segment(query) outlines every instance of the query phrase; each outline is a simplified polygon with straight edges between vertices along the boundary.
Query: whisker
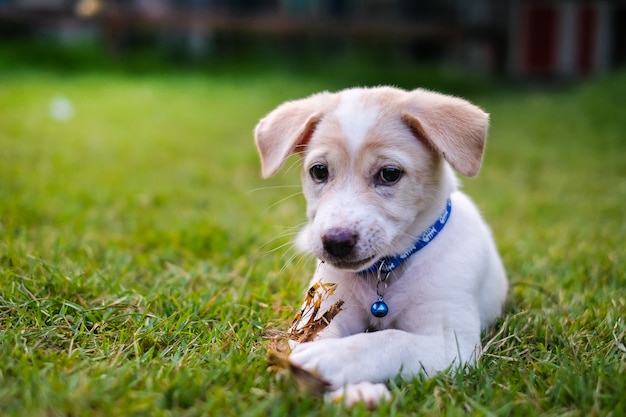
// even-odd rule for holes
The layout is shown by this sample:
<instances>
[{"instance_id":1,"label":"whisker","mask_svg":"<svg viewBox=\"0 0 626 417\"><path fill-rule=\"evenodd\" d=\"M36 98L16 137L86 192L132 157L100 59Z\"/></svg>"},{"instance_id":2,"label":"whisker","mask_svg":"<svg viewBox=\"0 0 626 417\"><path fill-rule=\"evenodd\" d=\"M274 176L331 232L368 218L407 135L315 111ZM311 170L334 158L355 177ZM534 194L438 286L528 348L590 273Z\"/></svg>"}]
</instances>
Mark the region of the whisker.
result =
<instances>
[{"instance_id":1,"label":"whisker","mask_svg":"<svg viewBox=\"0 0 626 417\"><path fill-rule=\"evenodd\" d=\"M292 242L290 241L284 243L276 247L266 250L262 249L268 246L272 243L278 239L275 239L263 245L255 250L251 253L252 256L265 257L275 253L292 244Z\"/></svg>"},{"instance_id":2,"label":"whisker","mask_svg":"<svg viewBox=\"0 0 626 417\"><path fill-rule=\"evenodd\" d=\"M280 204L294 197L302 194L302 191L297 191L299 192L293 193L279 200L267 207L264 211L265 212L266 212Z\"/></svg>"},{"instance_id":3,"label":"whisker","mask_svg":"<svg viewBox=\"0 0 626 417\"><path fill-rule=\"evenodd\" d=\"M280 274L284 273L287 269L298 256L299 254L296 252L289 257L278 272ZM299 264L294 265L297 267L298 265Z\"/></svg>"},{"instance_id":4,"label":"whisker","mask_svg":"<svg viewBox=\"0 0 626 417\"><path fill-rule=\"evenodd\" d=\"M246 195L246 196L253 193L261 191L272 190L277 189L296 188L300 188L300 185L296 184L292 184L294 185L282 185L268 186L256 188L248 191L243 194Z\"/></svg>"},{"instance_id":5,"label":"whisker","mask_svg":"<svg viewBox=\"0 0 626 417\"><path fill-rule=\"evenodd\" d=\"M285 172L289 173L291 171L295 168L301 166L302 158L300 157L293 160L288 167L285 168ZM301 156L302 152L301 153L300 151L299 156Z\"/></svg>"},{"instance_id":6,"label":"whisker","mask_svg":"<svg viewBox=\"0 0 626 417\"><path fill-rule=\"evenodd\" d=\"M294 268L295 273L290 275L288 282L288 284L294 283L294 278L300 275L306 263L316 258L309 254L303 254L296 252L284 263L283 267L279 270L279 274L284 273L290 266ZM310 279L310 273L307 268L307 275L306 280ZM298 280L295 284L302 285L302 281ZM295 264L293 263L294 259L296 260Z\"/></svg>"},{"instance_id":7,"label":"whisker","mask_svg":"<svg viewBox=\"0 0 626 417\"><path fill-rule=\"evenodd\" d=\"M257 247L251 254L259 254L263 256L267 255L281 249L285 246L293 243L291 239L287 242L280 245L279 246L266 251L261 251L276 242L289 237L296 236L298 232L297 230L289 230L276 236L264 243Z\"/></svg>"},{"instance_id":8,"label":"whisker","mask_svg":"<svg viewBox=\"0 0 626 417\"><path fill-rule=\"evenodd\" d=\"M263 255L268 255L280 250L286 247L293 245L294 244L290 241L288 241L270 250L263 252Z\"/></svg>"},{"instance_id":9,"label":"whisker","mask_svg":"<svg viewBox=\"0 0 626 417\"><path fill-rule=\"evenodd\" d=\"M302 224L291 226L274 226L278 229L282 229L284 231L276 235L271 239L262 244L256 248L251 253L251 255L264 257L276 252L287 246L293 244L293 237L297 236L301 229L307 222L300 223ZM287 242L283 243L276 247L267 250L263 250L276 242L286 238L290 238Z\"/></svg>"}]
</instances>

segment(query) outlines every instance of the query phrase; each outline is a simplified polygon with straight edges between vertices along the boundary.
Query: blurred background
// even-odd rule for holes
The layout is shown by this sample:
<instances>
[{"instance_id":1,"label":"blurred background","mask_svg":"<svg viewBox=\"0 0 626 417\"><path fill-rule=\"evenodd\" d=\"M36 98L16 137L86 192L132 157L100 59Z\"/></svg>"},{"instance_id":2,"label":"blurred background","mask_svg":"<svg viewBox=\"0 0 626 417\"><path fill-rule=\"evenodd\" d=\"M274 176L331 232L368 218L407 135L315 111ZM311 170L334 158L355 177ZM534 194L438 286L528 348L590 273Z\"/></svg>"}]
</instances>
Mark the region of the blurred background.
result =
<instances>
[{"instance_id":1,"label":"blurred background","mask_svg":"<svg viewBox=\"0 0 626 417\"><path fill-rule=\"evenodd\" d=\"M166 0L0 0L0 45L6 57L11 42L28 40L70 48L95 47L101 49L103 61L122 62L147 51L173 64L208 63L227 58L249 58L275 60L309 57L314 59L334 54L364 54L393 64L407 61L434 62L463 70L510 77L551 80L576 79L604 73L626 63L626 1L553 0L549 1L523 0ZM64 57L51 55L47 47L38 49L30 45L39 63ZM25 53L24 48L18 48L21 55Z\"/></svg>"},{"instance_id":2,"label":"blurred background","mask_svg":"<svg viewBox=\"0 0 626 417\"><path fill-rule=\"evenodd\" d=\"M297 255L292 242L306 218L296 156L271 180L263 180L252 132L258 120L282 102L325 90L386 84L412 89L422 87L467 98L492 115L487 152L479 177L461 181L491 226L512 284L505 322L494 339L487 364L464 380L456 377L399 389L412 395L390 406L399 415L416 414L416 403L430 415L458 414L487 409L494 414L545 415L624 415L626 276L626 120L623 101L626 96L626 1L535 0L0 0L0 389L0 415L310 415L313 408L287 379L277 385L266 369L266 343L257 337L263 328L287 329L315 263L310 257Z\"/></svg>"}]
</instances>

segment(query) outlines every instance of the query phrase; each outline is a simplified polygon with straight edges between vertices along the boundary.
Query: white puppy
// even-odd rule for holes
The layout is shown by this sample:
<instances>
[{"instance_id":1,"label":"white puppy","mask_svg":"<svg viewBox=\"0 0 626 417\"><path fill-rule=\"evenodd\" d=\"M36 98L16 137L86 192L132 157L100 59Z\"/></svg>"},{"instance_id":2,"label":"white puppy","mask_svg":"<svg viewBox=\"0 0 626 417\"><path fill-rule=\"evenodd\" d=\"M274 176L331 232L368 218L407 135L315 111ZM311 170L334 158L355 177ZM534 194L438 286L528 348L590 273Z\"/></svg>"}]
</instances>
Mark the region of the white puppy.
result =
<instances>
[{"instance_id":1,"label":"white puppy","mask_svg":"<svg viewBox=\"0 0 626 417\"><path fill-rule=\"evenodd\" d=\"M383 382L399 374L408 379L419 373L429 374L475 362L480 353L481 331L500 315L507 292L506 275L489 229L468 197L459 191L457 181L451 167L466 176L476 175L480 168L488 125L488 114L465 100L420 89L409 91L386 87L317 94L300 100L284 103L259 122L255 130L255 139L261 156L263 177L276 174L290 154L299 153L303 161L302 182L307 205L308 222L297 239L298 247L321 260L311 283L336 283L335 291L323 300L318 316L339 300L344 302L341 310L313 342L299 344L290 355L290 362L321 375L336 390L328 396L350 404L361 400L372 406L390 395Z\"/></svg>"}]
</instances>

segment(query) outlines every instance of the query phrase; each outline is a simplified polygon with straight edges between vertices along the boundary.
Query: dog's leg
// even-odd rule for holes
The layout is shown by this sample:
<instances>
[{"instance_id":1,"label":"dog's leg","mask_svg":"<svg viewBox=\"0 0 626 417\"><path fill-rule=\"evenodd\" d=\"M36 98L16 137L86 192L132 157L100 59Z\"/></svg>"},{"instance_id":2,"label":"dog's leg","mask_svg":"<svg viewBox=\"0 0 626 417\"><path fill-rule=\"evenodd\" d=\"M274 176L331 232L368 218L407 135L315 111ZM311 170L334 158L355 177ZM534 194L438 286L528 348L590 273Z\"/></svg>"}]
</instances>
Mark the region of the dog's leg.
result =
<instances>
[{"instance_id":1,"label":"dog's leg","mask_svg":"<svg viewBox=\"0 0 626 417\"><path fill-rule=\"evenodd\" d=\"M317 372L336 389L363 382L381 383L399 374L406 378L410 378L422 372L428 375L452 367L475 361L480 344L479 332L476 336L457 334L451 330L446 330L436 335L419 335L397 330L384 330L372 333L361 333L342 338L323 339L297 346L289 357L291 362L305 369Z\"/></svg>"}]
</instances>

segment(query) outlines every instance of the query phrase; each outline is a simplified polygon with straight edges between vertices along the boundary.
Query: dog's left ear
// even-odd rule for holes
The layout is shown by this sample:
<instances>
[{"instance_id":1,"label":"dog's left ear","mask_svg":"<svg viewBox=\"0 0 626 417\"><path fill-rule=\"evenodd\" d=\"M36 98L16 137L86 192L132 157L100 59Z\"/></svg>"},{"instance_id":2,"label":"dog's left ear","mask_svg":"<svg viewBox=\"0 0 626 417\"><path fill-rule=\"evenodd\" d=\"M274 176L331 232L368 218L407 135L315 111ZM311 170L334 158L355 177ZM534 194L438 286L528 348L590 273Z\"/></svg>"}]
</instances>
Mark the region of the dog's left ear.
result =
<instances>
[{"instance_id":1,"label":"dog's left ear","mask_svg":"<svg viewBox=\"0 0 626 417\"><path fill-rule=\"evenodd\" d=\"M408 101L404 107L405 111L402 115L402 119L419 139L425 141L433 150L441 155L460 173L466 176L475 176L480 169L485 145L489 121L489 115L478 107L460 98L441 94L421 89L417 89L408 93Z\"/></svg>"},{"instance_id":2,"label":"dog's left ear","mask_svg":"<svg viewBox=\"0 0 626 417\"><path fill-rule=\"evenodd\" d=\"M281 168L288 156L301 150L306 146L323 114L330 93L319 93L303 99L283 103L259 122L255 129L255 141L261 158L262 168L262 174L264 178L272 176Z\"/></svg>"}]
</instances>

